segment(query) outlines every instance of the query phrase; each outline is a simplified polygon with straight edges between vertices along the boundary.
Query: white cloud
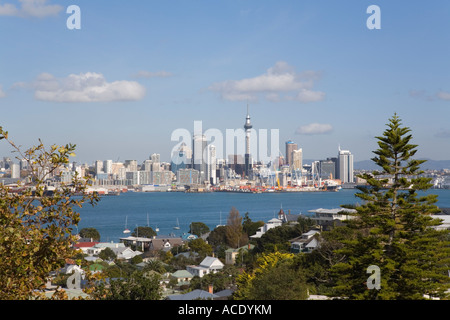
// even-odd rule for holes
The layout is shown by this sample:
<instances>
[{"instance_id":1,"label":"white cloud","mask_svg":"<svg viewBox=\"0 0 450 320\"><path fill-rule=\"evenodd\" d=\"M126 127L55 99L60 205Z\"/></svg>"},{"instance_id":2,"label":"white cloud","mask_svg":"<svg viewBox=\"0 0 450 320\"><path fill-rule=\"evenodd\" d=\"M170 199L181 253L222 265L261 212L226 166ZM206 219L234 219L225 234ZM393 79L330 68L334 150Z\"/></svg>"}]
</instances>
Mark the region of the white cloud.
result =
<instances>
[{"instance_id":1,"label":"white cloud","mask_svg":"<svg viewBox=\"0 0 450 320\"><path fill-rule=\"evenodd\" d=\"M89 73L72 74L65 78L59 79L48 73L41 73L31 85L35 92L35 97L37 100L58 102L100 102L123 101L130 101L141 100L145 95L145 88L137 82L131 81L121 81L107 82L103 75L98 73L88 72Z\"/></svg>"},{"instance_id":2,"label":"white cloud","mask_svg":"<svg viewBox=\"0 0 450 320\"><path fill-rule=\"evenodd\" d=\"M59 5L55 5L47 4L49 0L19 0L20 4L20 7L10 3L6 3L0 6L0 16L7 16L28 17L32 17L43 18L49 16L54 16L59 14L63 7Z\"/></svg>"},{"instance_id":3,"label":"white cloud","mask_svg":"<svg viewBox=\"0 0 450 320\"><path fill-rule=\"evenodd\" d=\"M441 91L437 93L437 97L442 100L450 100L450 93L442 91Z\"/></svg>"},{"instance_id":4,"label":"white cloud","mask_svg":"<svg viewBox=\"0 0 450 320\"><path fill-rule=\"evenodd\" d=\"M312 123L310 124L299 127L296 131L296 134L305 135L309 135L326 134L330 133L333 129L333 127L329 124Z\"/></svg>"},{"instance_id":5,"label":"white cloud","mask_svg":"<svg viewBox=\"0 0 450 320\"><path fill-rule=\"evenodd\" d=\"M244 101L249 100L253 101L257 100L260 94L270 101L291 100L296 100L305 103L319 101L324 99L325 93L317 91L313 91L314 82L321 78L321 73L314 71L309 71L297 73L292 66L283 61L279 61L265 73L256 77L237 80L230 80L212 84L208 89L212 91L219 92L222 98L231 101Z\"/></svg>"},{"instance_id":6,"label":"white cloud","mask_svg":"<svg viewBox=\"0 0 450 320\"><path fill-rule=\"evenodd\" d=\"M150 72L148 71L140 71L132 76L135 78L151 78L160 77L164 78L167 77L171 77L173 74L169 72L165 71Z\"/></svg>"},{"instance_id":7,"label":"white cloud","mask_svg":"<svg viewBox=\"0 0 450 320\"><path fill-rule=\"evenodd\" d=\"M6 97L6 95L4 91L3 90L2 85L0 85L0 98L2 98Z\"/></svg>"}]
</instances>

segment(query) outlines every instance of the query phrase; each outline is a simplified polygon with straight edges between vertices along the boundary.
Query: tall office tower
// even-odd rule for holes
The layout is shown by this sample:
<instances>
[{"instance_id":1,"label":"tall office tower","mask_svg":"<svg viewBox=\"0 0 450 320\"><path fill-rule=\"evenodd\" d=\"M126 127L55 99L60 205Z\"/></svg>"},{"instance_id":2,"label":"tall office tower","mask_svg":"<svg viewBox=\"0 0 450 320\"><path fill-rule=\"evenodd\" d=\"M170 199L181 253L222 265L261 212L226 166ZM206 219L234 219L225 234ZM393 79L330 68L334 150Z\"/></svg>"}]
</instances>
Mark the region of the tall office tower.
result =
<instances>
[{"instance_id":1,"label":"tall office tower","mask_svg":"<svg viewBox=\"0 0 450 320\"><path fill-rule=\"evenodd\" d=\"M125 160L125 166L127 170L127 171L131 172L138 171L138 170L137 166L138 168L137 160Z\"/></svg>"},{"instance_id":2,"label":"tall office tower","mask_svg":"<svg viewBox=\"0 0 450 320\"><path fill-rule=\"evenodd\" d=\"M342 150L339 146L339 151L338 155L337 164L336 169L337 167L337 175L338 179L340 179L342 183L353 183L354 181L353 168L353 156L349 150Z\"/></svg>"},{"instance_id":3,"label":"tall office tower","mask_svg":"<svg viewBox=\"0 0 450 320\"><path fill-rule=\"evenodd\" d=\"M204 183L207 177L207 164L204 158L204 154L206 153L206 149L207 143L206 136L202 134L196 134L193 138L193 148L192 163L193 169L199 171L200 175L200 183Z\"/></svg>"},{"instance_id":4,"label":"tall office tower","mask_svg":"<svg viewBox=\"0 0 450 320\"><path fill-rule=\"evenodd\" d=\"M103 161L99 160L98 159L95 163L95 171L97 175L102 172L103 172Z\"/></svg>"},{"instance_id":5,"label":"tall office tower","mask_svg":"<svg viewBox=\"0 0 450 320\"><path fill-rule=\"evenodd\" d=\"M215 146L210 144L207 148L208 152L208 181L213 185L217 184L216 183L216 168L217 170L216 148Z\"/></svg>"},{"instance_id":6,"label":"tall office tower","mask_svg":"<svg viewBox=\"0 0 450 320\"><path fill-rule=\"evenodd\" d=\"M292 170L301 170L303 166L303 161L302 148L291 151L293 152L292 153L292 164L291 166Z\"/></svg>"},{"instance_id":7,"label":"tall office tower","mask_svg":"<svg viewBox=\"0 0 450 320\"><path fill-rule=\"evenodd\" d=\"M109 174L113 173L112 172L112 160L105 160L103 163L103 169L104 173Z\"/></svg>"},{"instance_id":8,"label":"tall office tower","mask_svg":"<svg viewBox=\"0 0 450 320\"><path fill-rule=\"evenodd\" d=\"M157 154L155 153L151 155L150 160L154 161L152 162L155 163L160 163L160 154Z\"/></svg>"},{"instance_id":9,"label":"tall office tower","mask_svg":"<svg viewBox=\"0 0 450 320\"><path fill-rule=\"evenodd\" d=\"M244 173L246 177L250 177L251 175L251 170L252 168L250 158L250 140L252 125L250 120L249 109L248 104L247 107L247 114L246 121L244 126L246 139L245 143L246 149L245 158L245 162Z\"/></svg>"},{"instance_id":10,"label":"tall office tower","mask_svg":"<svg viewBox=\"0 0 450 320\"><path fill-rule=\"evenodd\" d=\"M11 178L14 179L19 179L20 177L20 165L15 163L11 163L10 165L11 173Z\"/></svg>"},{"instance_id":11,"label":"tall office tower","mask_svg":"<svg viewBox=\"0 0 450 320\"><path fill-rule=\"evenodd\" d=\"M291 168L293 164L293 151L298 149L298 145L292 141L290 140L286 142L286 162L285 164L290 166Z\"/></svg>"},{"instance_id":12,"label":"tall office tower","mask_svg":"<svg viewBox=\"0 0 450 320\"><path fill-rule=\"evenodd\" d=\"M335 161L334 161L329 158L326 160L321 160L319 166L319 174L321 179L335 179L336 177L336 165Z\"/></svg>"}]
</instances>

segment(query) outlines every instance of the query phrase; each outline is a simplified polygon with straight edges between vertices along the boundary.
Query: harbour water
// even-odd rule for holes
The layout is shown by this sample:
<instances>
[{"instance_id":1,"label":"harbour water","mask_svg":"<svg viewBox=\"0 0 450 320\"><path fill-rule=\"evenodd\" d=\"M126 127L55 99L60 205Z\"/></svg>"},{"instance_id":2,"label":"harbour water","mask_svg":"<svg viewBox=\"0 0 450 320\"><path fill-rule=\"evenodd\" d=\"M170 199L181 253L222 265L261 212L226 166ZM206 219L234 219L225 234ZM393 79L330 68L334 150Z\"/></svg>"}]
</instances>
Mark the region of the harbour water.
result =
<instances>
[{"instance_id":1,"label":"harbour water","mask_svg":"<svg viewBox=\"0 0 450 320\"><path fill-rule=\"evenodd\" d=\"M228 215L232 207L236 208L243 218L247 212L253 221L267 221L276 216L281 207L286 213L297 214L308 214L308 211L320 208L332 209L344 204L356 204L362 201L354 195L358 191L354 189L343 189L338 192L291 192L254 194L250 193L233 193L223 192L201 193L163 192L146 193L130 192L115 196L102 197L99 203L93 207L87 204L77 210L82 218L77 228L96 228L101 236L101 241L117 242L122 238L130 235L123 233L126 221L128 229L133 230L138 226L149 226L154 229L159 228L158 234L167 235L172 233L179 236L189 231L189 223L194 222L204 222L211 230L220 224L226 224ZM438 195L438 207L450 207L450 190L440 189L434 189L427 192ZM178 218L180 229L174 230Z\"/></svg>"}]
</instances>

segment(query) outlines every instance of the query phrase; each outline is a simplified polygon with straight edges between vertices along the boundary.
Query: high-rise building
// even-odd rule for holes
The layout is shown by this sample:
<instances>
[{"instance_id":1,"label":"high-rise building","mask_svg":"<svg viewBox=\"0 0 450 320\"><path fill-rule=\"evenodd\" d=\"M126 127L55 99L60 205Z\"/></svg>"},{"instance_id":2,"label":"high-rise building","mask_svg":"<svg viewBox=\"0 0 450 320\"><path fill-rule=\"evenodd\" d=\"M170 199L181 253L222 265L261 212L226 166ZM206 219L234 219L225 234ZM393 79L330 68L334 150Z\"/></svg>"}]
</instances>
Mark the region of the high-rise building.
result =
<instances>
[{"instance_id":1,"label":"high-rise building","mask_svg":"<svg viewBox=\"0 0 450 320\"><path fill-rule=\"evenodd\" d=\"M336 177L336 162L330 159L326 159L328 160L321 160L319 163L319 175L321 179L335 179Z\"/></svg>"},{"instance_id":2,"label":"high-rise building","mask_svg":"<svg viewBox=\"0 0 450 320\"><path fill-rule=\"evenodd\" d=\"M103 161L103 169L104 173L109 174L113 173L112 172L112 160L107 160Z\"/></svg>"},{"instance_id":3,"label":"high-rise building","mask_svg":"<svg viewBox=\"0 0 450 320\"><path fill-rule=\"evenodd\" d=\"M337 178L341 180L342 183L353 183L354 181L353 168L353 156L349 150L342 150L341 150L340 146L339 149L336 168L337 170Z\"/></svg>"},{"instance_id":4,"label":"high-rise building","mask_svg":"<svg viewBox=\"0 0 450 320\"><path fill-rule=\"evenodd\" d=\"M204 155L206 151L207 143L206 136L202 134L196 134L193 138L193 146L192 165L193 169L199 171L201 184L207 179L207 164L204 158Z\"/></svg>"},{"instance_id":5,"label":"high-rise building","mask_svg":"<svg viewBox=\"0 0 450 320\"><path fill-rule=\"evenodd\" d=\"M292 153L292 162L291 166L292 170L302 170L303 164L303 157L302 148L291 151L293 152Z\"/></svg>"},{"instance_id":6,"label":"high-rise building","mask_svg":"<svg viewBox=\"0 0 450 320\"><path fill-rule=\"evenodd\" d=\"M286 142L286 155L285 153L286 158L286 162L285 164L291 167L292 167L293 163L293 151L298 149L298 145L292 141L290 140Z\"/></svg>"},{"instance_id":7,"label":"high-rise building","mask_svg":"<svg viewBox=\"0 0 450 320\"><path fill-rule=\"evenodd\" d=\"M215 146L210 144L207 148L208 152L208 181L213 185L217 184L216 183L216 169L217 165L216 152L216 148Z\"/></svg>"},{"instance_id":8,"label":"high-rise building","mask_svg":"<svg viewBox=\"0 0 450 320\"><path fill-rule=\"evenodd\" d=\"M250 152L250 141L252 125L250 120L249 109L248 104L247 106L247 114L246 121L244 126L245 132L245 148L246 146L245 160L244 173L246 177L250 177L252 168L250 157L251 157Z\"/></svg>"}]
</instances>

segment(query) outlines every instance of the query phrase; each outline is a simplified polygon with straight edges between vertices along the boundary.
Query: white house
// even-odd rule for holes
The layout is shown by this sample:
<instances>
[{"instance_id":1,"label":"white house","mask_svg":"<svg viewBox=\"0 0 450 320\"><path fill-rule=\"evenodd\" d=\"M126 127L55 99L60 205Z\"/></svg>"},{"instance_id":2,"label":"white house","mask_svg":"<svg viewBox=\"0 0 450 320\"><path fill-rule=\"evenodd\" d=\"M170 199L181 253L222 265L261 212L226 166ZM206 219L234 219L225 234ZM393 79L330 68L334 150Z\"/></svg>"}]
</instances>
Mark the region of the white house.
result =
<instances>
[{"instance_id":1,"label":"white house","mask_svg":"<svg viewBox=\"0 0 450 320\"><path fill-rule=\"evenodd\" d=\"M302 234L301 236L294 239L290 240L291 244L291 252L294 253L304 252L309 253L311 252L319 246L319 242L317 238L317 237L314 236L320 232L317 230L311 230L307 232Z\"/></svg>"},{"instance_id":2,"label":"white house","mask_svg":"<svg viewBox=\"0 0 450 320\"><path fill-rule=\"evenodd\" d=\"M316 221L317 224L321 225L327 223L329 223L335 220L345 221L346 220L352 219L355 217L351 214L358 212L354 209L340 208L331 209L327 209L319 208L320 209L310 210L308 211L315 214L309 218L313 219L312 220Z\"/></svg>"},{"instance_id":3,"label":"white house","mask_svg":"<svg viewBox=\"0 0 450 320\"><path fill-rule=\"evenodd\" d=\"M261 227L259 229L256 233L255 235L250 236L250 238L257 239L255 238L260 238L264 233L271 229L282 225L283 223L283 221L279 219L275 218L274 218L270 220L265 224Z\"/></svg>"},{"instance_id":4,"label":"white house","mask_svg":"<svg viewBox=\"0 0 450 320\"><path fill-rule=\"evenodd\" d=\"M192 274L192 275L202 277L207 274L211 273L215 273L223 269L224 265L220 260L214 257L206 257L198 266L190 265L186 267L186 270Z\"/></svg>"}]
</instances>

